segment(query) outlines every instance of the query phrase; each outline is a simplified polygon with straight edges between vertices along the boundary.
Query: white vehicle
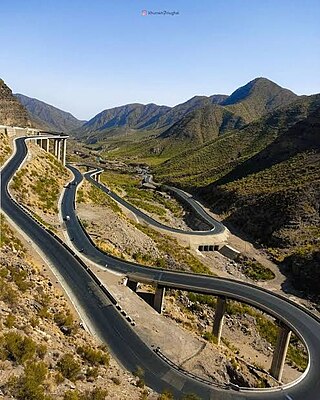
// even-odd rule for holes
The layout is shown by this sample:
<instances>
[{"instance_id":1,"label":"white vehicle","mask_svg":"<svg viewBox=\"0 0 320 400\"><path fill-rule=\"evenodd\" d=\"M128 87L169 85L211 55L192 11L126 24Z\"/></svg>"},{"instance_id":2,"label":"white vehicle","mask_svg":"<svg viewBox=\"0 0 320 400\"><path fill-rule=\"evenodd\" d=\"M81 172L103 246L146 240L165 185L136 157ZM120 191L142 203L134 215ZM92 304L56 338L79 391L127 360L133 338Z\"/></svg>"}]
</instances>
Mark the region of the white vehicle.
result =
<instances>
[{"instance_id":1,"label":"white vehicle","mask_svg":"<svg viewBox=\"0 0 320 400\"><path fill-rule=\"evenodd\" d=\"M65 218L65 221L69 221L70 220L70 216L68 214Z\"/></svg>"}]
</instances>

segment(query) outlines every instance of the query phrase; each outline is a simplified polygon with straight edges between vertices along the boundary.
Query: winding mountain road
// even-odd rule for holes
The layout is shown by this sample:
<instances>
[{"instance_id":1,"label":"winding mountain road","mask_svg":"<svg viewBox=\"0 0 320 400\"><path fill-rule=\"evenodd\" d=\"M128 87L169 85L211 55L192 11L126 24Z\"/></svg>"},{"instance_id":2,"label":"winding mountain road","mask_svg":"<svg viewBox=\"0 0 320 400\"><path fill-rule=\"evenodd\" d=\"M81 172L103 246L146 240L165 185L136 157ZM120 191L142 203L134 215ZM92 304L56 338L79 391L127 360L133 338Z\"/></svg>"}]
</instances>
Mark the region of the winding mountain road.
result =
<instances>
[{"instance_id":1,"label":"winding mountain road","mask_svg":"<svg viewBox=\"0 0 320 400\"><path fill-rule=\"evenodd\" d=\"M102 339L107 343L112 353L127 370L135 371L139 365L145 372L145 382L158 392L168 388L177 398L186 393L194 393L203 399L226 400L243 400L247 399L266 400L283 400L287 394L294 400L318 400L320 391L320 321L306 310L285 298L251 285L221 278L173 272L141 266L111 257L96 248L77 219L74 208L76 185L70 185L65 191L61 207L62 214L65 218L68 214L71 219L66 222L68 233L74 244L87 258L110 269L124 273L134 273L170 287L180 288L201 293L219 294L254 305L286 323L305 343L309 356L308 368L300 379L296 383L276 389L246 390L234 391L208 384L178 370L145 344L120 314L112 302L68 247L55 238L14 202L8 191L8 185L13 175L28 154L24 138L18 138L16 142L16 153L2 170L1 187L1 207L4 213L19 226L42 251L59 272L69 287L80 306L84 310ZM82 180L81 172L70 166L75 175L74 183Z\"/></svg>"},{"instance_id":2,"label":"winding mountain road","mask_svg":"<svg viewBox=\"0 0 320 400\"><path fill-rule=\"evenodd\" d=\"M165 186L166 190L174 192L176 196L181 198L198 216L202 220L210 227L210 230L202 231L186 231L164 225L146 214L110 190L104 185L94 180L92 176L102 171L100 168L96 170L85 173L84 176L89 182L95 185L105 193L109 195L111 198L119 203L152 226L160 228L169 232L181 233L187 235L208 236L210 235L223 233L226 229L223 224L213 218L208 214L205 211L193 198L180 189L168 186Z\"/></svg>"}]
</instances>

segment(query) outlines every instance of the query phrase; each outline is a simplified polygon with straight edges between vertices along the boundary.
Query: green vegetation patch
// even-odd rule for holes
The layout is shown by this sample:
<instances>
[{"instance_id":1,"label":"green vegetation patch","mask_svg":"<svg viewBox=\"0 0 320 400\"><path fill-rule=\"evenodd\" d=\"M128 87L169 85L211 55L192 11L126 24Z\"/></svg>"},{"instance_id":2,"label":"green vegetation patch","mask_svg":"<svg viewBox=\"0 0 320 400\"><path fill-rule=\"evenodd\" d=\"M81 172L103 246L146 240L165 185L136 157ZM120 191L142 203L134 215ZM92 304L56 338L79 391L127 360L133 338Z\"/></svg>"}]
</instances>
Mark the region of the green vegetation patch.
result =
<instances>
[{"instance_id":1,"label":"green vegetation patch","mask_svg":"<svg viewBox=\"0 0 320 400\"><path fill-rule=\"evenodd\" d=\"M130 203L138 208L142 209L150 213L157 214L155 215L161 216L165 216L166 214L166 210L162 207L158 206L155 204L151 203L141 200L133 198L131 200L130 198Z\"/></svg>"},{"instance_id":2,"label":"green vegetation patch","mask_svg":"<svg viewBox=\"0 0 320 400\"><path fill-rule=\"evenodd\" d=\"M216 344L218 343L217 338L212 332L207 331L207 332L204 333L203 336L204 339L212 343Z\"/></svg>"},{"instance_id":3,"label":"green vegetation patch","mask_svg":"<svg viewBox=\"0 0 320 400\"><path fill-rule=\"evenodd\" d=\"M36 354L37 346L35 342L29 337L23 336L16 332L11 331L4 334L0 339L0 355L2 360L7 360L15 362L17 364L21 364L33 358Z\"/></svg>"},{"instance_id":4,"label":"green vegetation patch","mask_svg":"<svg viewBox=\"0 0 320 400\"><path fill-rule=\"evenodd\" d=\"M275 274L268 268L256 261L247 259L241 263L242 268L242 272L248 277L256 281L262 281L271 280L275 278Z\"/></svg>"},{"instance_id":5,"label":"green vegetation patch","mask_svg":"<svg viewBox=\"0 0 320 400\"><path fill-rule=\"evenodd\" d=\"M66 391L64 395L63 400L104 400L108 394L108 391L100 388L95 388L91 390L87 390L83 393L81 393L77 390L70 390Z\"/></svg>"},{"instance_id":6,"label":"green vegetation patch","mask_svg":"<svg viewBox=\"0 0 320 400\"><path fill-rule=\"evenodd\" d=\"M201 305L207 305L213 308L217 307L216 306L217 301L215 296L210 295L198 294L190 292L188 292L187 295L188 299L194 303L198 303Z\"/></svg>"},{"instance_id":7,"label":"green vegetation patch","mask_svg":"<svg viewBox=\"0 0 320 400\"><path fill-rule=\"evenodd\" d=\"M51 397L46 395L46 390L44 384L48 374L48 369L45 363L40 361L41 362L30 361L25 364L23 374L19 377L14 377L10 379L9 385L13 394L14 394L16 399L21 400L51 400Z\"/></svg>"},{"instance_id":8,"label":"green vegetation patch","mask_svg":"<svg viewBox=\"0 0 320 400\"><path fill-rule=\"evenodd\" d=\"M0 247L1 249L4 245L9 246L10 250L18 251L24 254L26 250L22 243L15 235L13 231L6 222L4 215L0 212Z\"/></svg>"},{"instance_id":9,"label":"green vegetation patch","mask_svg":"<svg viewBox=\"0 0 320 400\"><path fill-rule=\"evenodd\" d=\"M112 211L118 214L122 214L121 208L119 207L117 203L102 191L98 188L93 185L91 185L88 195L89 195L90 199L94 204L102 206L106 206L112 209ZM82 198L83 200L84 198L83 193L80 192L80 202ZM79 190L78 193L79 195ZM77 200L78 202L78 197Z\"/></svg>"},{"instance_id":10,"label":"green vegetation patch","mask_svg":"<svg viewBox=\"0 0 320 400\"><path fill-rule=\"evenodd\" d=\"M81 371L81 367L80 363L76 360L72 354L64 354L60 359L57 364L57 369L59 370L63 377L68 379L72 381L76 381Z\"/></svg>"},{"instance_id":11,"label":"green vegetation patch","mask_svg":"<svg viewBox=\"0 0 320 400\"><path fill-rule=\"evenodd\" d=\"M181 217L183 214L183 208L173 199L166 198L161 194L158 191L142 189L140 187L141 179L133 176L127 173L120 173L113 171L107 171L102 174L102 181L113 190L117 191L126 201L143 210L157 215L161 217L165 217L167 208L177 217Z\"/></svg>"},{"instance_id":12,"label":"green vegetation patch","mask_svg":"<svg viewBox=\"0 0 320 400\"><path fill-rule=\"evenodd\" d=\"M94 366L99 365L103 365L108 366L109 364L110 358L108 353L103 351L94 349L88 346L81 346L77 348L77 352L81 357L92 365Z\"/></svg>"},{"instance_id":13,"label":"green vegetation patch","mask_svg":"<svg viewBox=\"0 0 320 400\"><path fill-rule=\"evenodd\" d=\"M72 315L69 311L65 313L63 312L59 312L54 314L54 321L58 326L61 329L67 334L72 334L76 332L77 332L78 328L77 324L76 324Z\"/></svg>"},{"instance_id":14,"label":"green vegetation patch","mask_svg":"<svg viewBox=\"0 0 320 400\"><path fill-rule=\"evenodd\" d=\"M32 190L37 194L39 200L42 204L43 209L48 211L52 211L56 213L58 212L57 205L58 199L60 192L59 184L54 177L49 174L38 176L33 185L31 185Z\"/></svg>"}]
</instances>

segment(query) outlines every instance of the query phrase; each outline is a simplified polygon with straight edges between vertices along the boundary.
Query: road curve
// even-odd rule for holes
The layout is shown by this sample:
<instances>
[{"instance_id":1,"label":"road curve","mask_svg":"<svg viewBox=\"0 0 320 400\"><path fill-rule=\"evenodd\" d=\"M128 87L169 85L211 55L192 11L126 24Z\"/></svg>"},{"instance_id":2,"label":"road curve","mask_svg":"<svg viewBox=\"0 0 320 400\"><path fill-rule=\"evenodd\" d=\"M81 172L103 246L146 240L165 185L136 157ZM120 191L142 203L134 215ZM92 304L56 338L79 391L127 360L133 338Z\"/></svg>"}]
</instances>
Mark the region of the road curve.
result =
<instances>
[{"instance_id":1,"label":"road curve","mask_svg":"<svg viewBox=\"0 0 320 400\"><path fill-rule=\"evenodd\" d=\"M211 386L179 371L160 357L137 336L132 328L121 316L80 262L72 255L71 251L31 218L12 200L7 190L7 186L14 173L26 156L27 152L23 137L16 140L16 153L2 171L1 188L1 205L3 210L35 243L55 266L69 286L78 302L88 315L100 336L109 346L113 354L128 370L133 371L140 365L145 371L145 379L147 384L159 392L165 389L171 390L175 396L179 397L184 393L195 393L203 399L230 400L256 399L261 400L277 400L284 399L283 391L233 391ZM67 222L68 232L74 240L75 246L82 250L87 257L102 265L108 263L109 267L117 271L143 274L156 281L171 286L215 294L222 294L258 306L283 320L305 341L309 354L309 368L297 385L285 389L285 393L289 394L293 400L316 400L320 391L320 322L309 313L285 299L249 285L224 279L181 273L177 273L140 266L132 263L127 263L108 256L95 248L77 220L73 207L76 185L71 185L66 191L62 204L62 212L64 216L69 215L71 220ZM79 172L75 179L78 183L82 178Z\"/></svg>"},{"instance_id":2,"label":"road curve","mask_svg":"<svg viewBox=\"0 0 320 400\"><path fill-rule=\"evenodd\" d=\"M309 365L301 380L293 385L284 385L286 392L295 400L316 400L320 390L320 320L307 310L282 296L276 295L271 292L253 285L228 279L194 274L174 272L163 269L152 268L128 262L112 257L97 249L77 219L74 208L76 185L71 185L65 194L62 211L63 215L69 215L71 219L67 226L69 235L73 238L75 246L82 251L86 257L103 266L107 265L109 269L128 274L135 274L137 278L146 279L170 287L183 289L196 292L217 295L224 295L230 298L241 301L254 306L268 313L288 325L305 344L309 354ZM282 391L244 392L240 391L241 395L237 394L236 399L283 399ZM75 176L74 180L78 185L83 178L81 173L74 167L68 166Z\"/></svg>"},{"instance_id":3,"label":"road curve","mask_svg":"<svg viewBox=\"0 0 320 400\"><path fill-rule=\"evenodd\" d=\"M208 236L210 235L223 233L226 229L223 224L213 218L208 214L205 211L191 196L189 197L186 193L179 189L168 186L164 186L167 190L172 192L183 200L198 216L203 221L210 226L210 230L204 231L187 231L167 226L157 221L132 205L116 194L110 191L107 187L93 179L92 176L103 170L97 168L96 170L85 173L84 176L89 182L95 185L116 201L122 205L149 224L153 226L170 232L181 233L185 235Z\"/></svg>"}]
</instances>

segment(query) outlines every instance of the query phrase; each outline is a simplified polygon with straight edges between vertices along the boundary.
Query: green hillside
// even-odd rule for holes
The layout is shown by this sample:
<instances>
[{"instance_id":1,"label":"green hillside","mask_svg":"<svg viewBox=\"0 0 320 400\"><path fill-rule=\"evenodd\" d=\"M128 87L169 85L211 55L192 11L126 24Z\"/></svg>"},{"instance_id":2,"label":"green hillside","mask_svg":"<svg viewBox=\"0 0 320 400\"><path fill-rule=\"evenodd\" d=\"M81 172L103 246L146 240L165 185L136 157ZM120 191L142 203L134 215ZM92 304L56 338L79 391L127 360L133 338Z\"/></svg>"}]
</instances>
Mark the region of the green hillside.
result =
<instances>
[{"instance_id":1,"label":"green hillside","mask_svg":"<svg viewBox=\"0 0 320 400\"><path fill-rule=\"evenodd\" d=\"M147 105L135 103L104 110L95 116L78 129L74 131L75 136L82 139L95 138L103 139L109 137L110 130L119 128L113 132L113 136L116 134L120 134L140 129L144 129L155 122L170 109L170 107L157 105L152 103Z\"/></svg>"},{"instance_id":2,"label":"green hillside","mask_svg":"<svg viewBox=\"0 0 320 400\"><path fill-rule=\"evenodd\" d=\"M149 159L152 158L168 159L177 156L185 151L191 151L198 146L208 143L233 130L242 128L247 124L262 117L272 111L282 106L286 106L297 100L298 96L286 89L282 88L273 82L263 78L258 78L238 89L230 96L217 104L208 103L208 98L205 103L201 97L203 104L199 109L199 98L197 97L197 108L188 112L179 120L161 133L156 138L152 137L142 142L140 146L135 143L128 142L120 144L116 150L109 155L112 157L124 157ZM177 106L161 117L162 119L179 107Z\"/></svg>"},{"instance_id":3,"label":"green hillside","mask_svg":"<svg viewBox=\"0 0 320 400\"><path fill-rule=\"evenodd\" d=\"M243 230L257 241L272 248L275 256L294 279L293 284L300 289L320 295L320 266L319 262L320 242L320 106L303 121L294 125L264 149L228 174L224 178L198 190L198 194L209 204L211 208L223 215L226 222Z\"/></svg>"},{"instance_id":4,"label":"green hillside","mask_svg":"<svg viewBox=\"0 0 320 400\"><path fill-rule=\"evenodd\" d=\"M280 108L238 130L231 131L206 144L185 152L153 168L156 179L182 187L194 192L206 202L212 209L223 217L226 224L237 227L256 241L267 247L288 274L294 278L293 283L300 289L320 295L320 267L319 263L320 235L320 219L319 215L320 203L320 94L310 96L303 96L291 104Z\"/></svg>"},{"instance_id":5,"label":"green hillside","mask_svg":"<svg viewBox=\"0 0 320 400\"><path fill-rule=\"evenodd\" d=\"M300 98L290 105L283 107L252 123L239 130L234 130L219 137L215 140L186 152L181 153L179 156L173 158L158 166L154 171L158 179L189 188L204 186L223 177L239 165L241 169L244 162L259 152L290 127L302 120L312 113L316 108L320 106L320 95L315 95L311 96L305 96Z\"/></svg>"},{"instance_id":6,"label":"green hillside","mask_svg":"<svg viewBox=\"0 0 320 400\"><path fill-rule=\"evenodd\" d=\"M283 88L275 83L265 78L260 77L251 81L242 87L239 88L228 97L221 105L226 106L231 111L239 113L248 123L282 106L289 104L297 99L297 95L291 91Z\"/></svg>"}]
</instances>

